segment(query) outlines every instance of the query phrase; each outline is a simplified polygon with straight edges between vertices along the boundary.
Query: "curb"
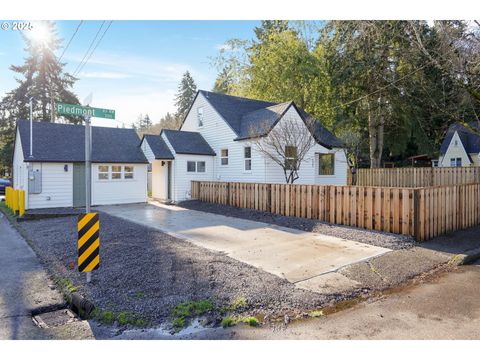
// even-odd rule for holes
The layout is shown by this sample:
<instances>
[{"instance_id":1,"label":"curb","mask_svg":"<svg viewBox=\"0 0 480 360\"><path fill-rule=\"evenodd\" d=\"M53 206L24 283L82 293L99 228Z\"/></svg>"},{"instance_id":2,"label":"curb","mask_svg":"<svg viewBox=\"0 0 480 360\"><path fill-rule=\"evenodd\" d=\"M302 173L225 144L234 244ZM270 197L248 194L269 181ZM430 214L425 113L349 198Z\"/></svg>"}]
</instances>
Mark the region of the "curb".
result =
<instances>
[{"instance_id":1,"label":"curb","mask_svg":"<svg viewBox=\"0 0 480 360\"><path fill-rule=\"evenodd\" d=\"M460 266L463 265L467 265L479 259L480 259L480 247L474 249L466 251L465 253L454 255L449 262L449 264Z\"/></svg>"}]
</instances>

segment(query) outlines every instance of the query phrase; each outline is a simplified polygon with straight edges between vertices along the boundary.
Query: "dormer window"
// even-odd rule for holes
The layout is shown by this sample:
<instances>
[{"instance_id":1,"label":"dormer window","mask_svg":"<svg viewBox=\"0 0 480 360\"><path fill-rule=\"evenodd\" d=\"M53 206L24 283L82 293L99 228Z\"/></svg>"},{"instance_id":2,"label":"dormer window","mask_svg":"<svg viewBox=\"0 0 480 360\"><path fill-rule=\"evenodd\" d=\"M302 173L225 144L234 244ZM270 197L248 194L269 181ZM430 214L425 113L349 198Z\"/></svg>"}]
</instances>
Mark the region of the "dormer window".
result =
<instances>
[{"instance_id":1,"label":"dormer window","mask_svg":"<svg viewBox=\"0 0 480 360\"><path fill-rule=\"evenodd\" d=\"M198 127L203 127L203 115L204 117L203 111L203 107L199 107L198 109L197 107L197 121Z\"/></svg>"}]
</instances>

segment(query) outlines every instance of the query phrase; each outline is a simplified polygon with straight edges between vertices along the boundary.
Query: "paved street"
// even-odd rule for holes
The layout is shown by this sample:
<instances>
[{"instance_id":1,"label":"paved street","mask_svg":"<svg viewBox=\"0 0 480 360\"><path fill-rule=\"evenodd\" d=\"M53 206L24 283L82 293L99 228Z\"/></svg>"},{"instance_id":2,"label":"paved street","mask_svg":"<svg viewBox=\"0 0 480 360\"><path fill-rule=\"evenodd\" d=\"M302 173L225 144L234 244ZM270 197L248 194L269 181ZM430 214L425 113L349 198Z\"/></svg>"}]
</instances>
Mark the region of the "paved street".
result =
<instances>
[{"instance_id":1,"label":"paved street","mask_svg":"<svg viewBox=\"0 0 480 360\"><path fill-rule=\"evenodd\" d=\"M31 318L32 311L65 303L60 293L50 288L51 282L35 254L25 241L9 223L1 211L0 213L0 339L41 339L64 338L78 339L91 338L91 332L87 323L82 321L55 329L44 330L35 326Z\"/></svg>"}]
</instances>

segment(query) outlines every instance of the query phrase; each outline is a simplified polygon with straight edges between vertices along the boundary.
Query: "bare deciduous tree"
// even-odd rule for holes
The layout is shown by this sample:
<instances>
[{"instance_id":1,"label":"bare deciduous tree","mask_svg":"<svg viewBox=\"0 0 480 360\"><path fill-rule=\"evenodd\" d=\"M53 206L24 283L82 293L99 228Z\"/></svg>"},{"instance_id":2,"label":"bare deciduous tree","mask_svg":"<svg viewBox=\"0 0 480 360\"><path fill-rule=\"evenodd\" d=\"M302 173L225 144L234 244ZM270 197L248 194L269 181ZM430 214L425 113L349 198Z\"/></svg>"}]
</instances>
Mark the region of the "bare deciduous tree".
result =
<instances>
[{"instance_id":1,"label":"bare deciduous tree","mask_svg":"<svg viewBox=\"0 0 480 360\"><path fill-rule=\"evenodd\" d=\"M284 119L271 129L269 124L262 127L250 128L251 143L258 152L262 154L265 158L269 159L281 167L284 173L286 183L293 184L299 177L298 172L303 161L306 160L306 156L315 144L315 140L310 131L310 126L301 121L290 121L290 119Z\"/></svg>"}]
</instances>

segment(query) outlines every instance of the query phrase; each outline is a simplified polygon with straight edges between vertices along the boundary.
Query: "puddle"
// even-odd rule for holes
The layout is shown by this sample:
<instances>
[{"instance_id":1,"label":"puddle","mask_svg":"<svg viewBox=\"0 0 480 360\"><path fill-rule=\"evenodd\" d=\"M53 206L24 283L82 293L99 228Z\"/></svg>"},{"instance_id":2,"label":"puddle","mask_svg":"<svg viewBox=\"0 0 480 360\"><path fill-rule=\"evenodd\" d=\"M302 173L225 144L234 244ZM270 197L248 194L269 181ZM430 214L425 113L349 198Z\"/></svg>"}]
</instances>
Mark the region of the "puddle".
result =
<instances>
[{"instance_id":1,"label":"puddle","mask_svg":"<svg viewBox=\"0 0 480 360\"><path fill-rule=\"evenodd\" d=\"M60 326L77 321L78 319L74 313L69 309L62 309L58 310L39 314L33 316L32 320L38 327L46 329Z\"/></svg>"}]
</instances>

